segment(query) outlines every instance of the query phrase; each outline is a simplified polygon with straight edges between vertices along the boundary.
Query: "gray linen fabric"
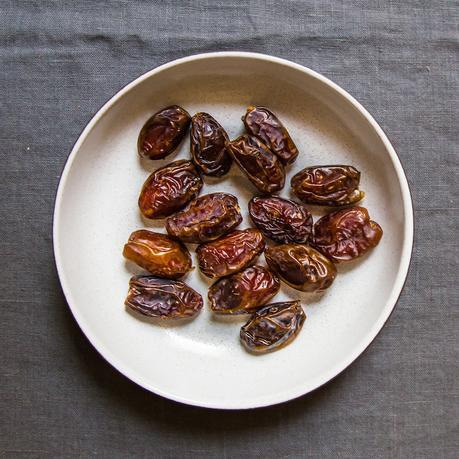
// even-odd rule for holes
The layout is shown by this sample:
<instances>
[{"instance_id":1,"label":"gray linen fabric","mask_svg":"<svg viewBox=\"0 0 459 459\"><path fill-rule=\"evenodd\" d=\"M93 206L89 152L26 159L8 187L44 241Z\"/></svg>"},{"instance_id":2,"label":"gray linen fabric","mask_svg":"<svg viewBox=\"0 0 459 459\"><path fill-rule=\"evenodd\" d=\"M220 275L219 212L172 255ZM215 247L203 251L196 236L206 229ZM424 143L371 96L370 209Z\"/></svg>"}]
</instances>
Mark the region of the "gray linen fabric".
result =
<instances>
[{"instance_id":1,"label":"gray linen fabric","mask_svg":"<svg viewBox=\"0 0 459 459\"><path fill-rule=\"evenodd\" d=\"M229 0L193 2L148 1L1 1L0 6L0 85L1 89L0 148L0 305L0 457L193 457L323 458L346 457L454 458L459 456L458 407L458 227L458 2L453 0L252 1ZM52 213L56 188L65 160L80 131L104 102L127 83L149 69L178 57L213 50L251 50L288 58L318 71L340 84L366 106L389 135L405 167L415 201L416 239L410 274L393 316L369 350L333 382L309 395L283 405L246 412L213 411L176 404L140 389L108 365L88 343L69 312L56 275L52 252Z\"/></svg>"}]
</instances>

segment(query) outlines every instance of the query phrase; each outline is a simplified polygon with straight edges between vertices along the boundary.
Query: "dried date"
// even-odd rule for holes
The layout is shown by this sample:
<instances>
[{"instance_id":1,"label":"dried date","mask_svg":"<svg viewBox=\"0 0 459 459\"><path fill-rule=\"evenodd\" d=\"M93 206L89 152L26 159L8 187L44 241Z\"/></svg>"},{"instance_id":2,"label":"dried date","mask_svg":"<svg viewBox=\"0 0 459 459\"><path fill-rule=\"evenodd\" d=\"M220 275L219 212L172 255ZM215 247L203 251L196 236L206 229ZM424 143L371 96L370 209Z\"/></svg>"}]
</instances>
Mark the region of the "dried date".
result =
<instances>
[{"instance_id":1,"label":"dried date","mask_svg":"<svg viewBox=\"0 0 459 459\"><path fill-rule=\"evenodd\" d=\"M243 135L227 144L227 148L233 159L250 181L261 191L265 193L271 193L279 191L283 188L285 181L285 173L283 165L275 154L261 141L257 137L248 135Z\"/></svg>"},{"instance_id":2,"label":"dried date","mask_svg":"<svg viewBox=\"0 0 459 459\"><path fill-rule=\"evenodd\" d=\"M244 230L236 230L217 240L200 245L196 250L199 266L203 274L211 278L217 278L229 275L245 268L263 252L265 245L261 232L256 229L249 228Z\"/></svg>"},{"instance_id":3,"label":"dried date","mask_svg":"<svg viewBox=\"0 0 459 459\"><path fill-rule=\"evenodd\" d=\"M291 178L291 186L295 195L305 203L328 206L336 206L352 204L362 200L364 196L364 192L358 189L360 181L360 172L355 168L351 166L338 165L336 166L321 166L305 168Z\"/></svg>"},{"instance_id":4,"label":"dried date","mask_svg":"<svg viewBox=\"0 0 459 459\"><path fill-rule=\"evenodd\" d=\"M162 109L149 118L141 130L138 139L138 152L141 157L152 159L161 159L166 157L176 149L187 132L191 119L186 110L179 106L173 105Z\"/></svg>"},{"instance_id":5,"label":"dried date","mask_svg":"<svg viewBox=\"0 0 459 459\"><path fill-rule=\"evenodd\" d=\"M239 225L242 220L237 198L232 195L224 193L214 193L201 196L191 202L187 208L167 218L165 223L167 232L172 236L177 237L185 242L192 243L202 243L214 240L224 235Z\"/></svg>"},{"instance_id":6,"label":"dried date","mask_svg":"<svg viewBox=\"0 0 459 459\"><path fill-rule=\"evenodd\" d=\"M279 280L275 274L263 267L255 265L247 268L242 271L220 279L211 286L208 293L208 297L212 311L221 314L241 314L254 312L271 299L280 290L280 284Z\"/></svg>"},{"instance_id":7,"label":"dried date","mask_svg":"<svg viewBox=\"0 0 459 459\"><path fill-rule=\"evenodd\" d=\"M249 106L243 121L248 133L260 138L278 157L285 166L294 162L298 155L298 150L287 130L278 118L268 109L264 107Z\"/></svg>"},{"instance_id":8,"label":"dried date","mask_svg":"<svg viewBox=\"0 0 459 459\"><path fill-rule=\"evenodd\" d=\"M240 335L240 339L247 350L254 353L264 353L279 349L291 343L301 330L305 320L306 316L298 300L290 302L285 302L269 304L257 311L245 325L241 328Z\"/></svg>"},{"instance_id":9,"label":"dried date","mask_svg":"<svg viewBox=\"0 0 459 459\"><path fill-rule=\"evenodd\" d=\"M221 125L208 113L200 112L193 116L191 122L190 145L191 153L193 160L201 172L206 175L213 176L220 176L224 175L229 171L232 161L230 156L226 150L226 144L229 140L227 133Z\"/></svg>"},{"instance_id":10,"label":"dried date","mask_svg":"<svg viewBox=\"0 0 459 459\"><path fill-rule=\"evenodd\" d=\"M203 306L203 300L201 295L181 281L177 281L153 277L154 276L135 276L130 279L129 286L129 291L124 304L134 311L146 316L163 319L172 319L189 318L194 316L199 313Z\"/></svg>"},{"instance_id":11,"label":"dried date","mask_svg":"<svg viewBox=\"0 0 459 459\"><path fill-rule=\"evenodd\" d=\"M166 217L183 208L186 204L197 196L203 184L201 178L194 165L191 161L183 160L178 160L154 171L147 179L143 186L139 197L138 204L142 213L146 218L153 219L158 219Z\"/></svg>"},{"instance_id":12,"label":"dried date","mask_svg":"<svg viewBox=\"0 0 459 459\"><path fill-rule=\"evenodd\" d=\"M125 258L135 263L139 266L145 269L155 276L174 279L182 276L192 269L192 263L190 254L186 247L181 243L172 239L166 235L146 230L139 230L132 233L124 247L123 254Z\"/></svg>"},{"instance_id":13,"label":"dried date","mask_svg":"<svg viewBox=\"0 0 459 459\"><path fill-rule=\"evenodd\" d=\"M311 244L318 250L337 263L354 259L363 255L370 249L375 247L379 242L383 233L382 229L376 222L372 221L366 208L357 206L336 211L324 216L315 223L313 230L314 233Z\"/></svg>"},{"instance_id":14,"label":"dried date","mask_svg":"<svg viewBox=\"0 0 459 459\"><path fill-rule=\"evenodd\" d=\"M324 290L332 284L336 276L336 268L330 260L318 251L306 245L294 244L284 244L268 248L265 253L265 257L269 267L278 274L281 279L289 285L297 290L309 292L315 292Z\"/></svg>"},{"instance_id":15,"label":"dried date","mask_svg":"<svg viewBox=\"0 0 459 459\"><path fill-rule=\"evenodd\" d=\"M277 242L284 243L306 243L312 230L313 219L310 213L304 205L276 196L269 197L253 197L249 203L249 213L252 220L256 227L267 237Z\"/></svg>"}]
</instances>

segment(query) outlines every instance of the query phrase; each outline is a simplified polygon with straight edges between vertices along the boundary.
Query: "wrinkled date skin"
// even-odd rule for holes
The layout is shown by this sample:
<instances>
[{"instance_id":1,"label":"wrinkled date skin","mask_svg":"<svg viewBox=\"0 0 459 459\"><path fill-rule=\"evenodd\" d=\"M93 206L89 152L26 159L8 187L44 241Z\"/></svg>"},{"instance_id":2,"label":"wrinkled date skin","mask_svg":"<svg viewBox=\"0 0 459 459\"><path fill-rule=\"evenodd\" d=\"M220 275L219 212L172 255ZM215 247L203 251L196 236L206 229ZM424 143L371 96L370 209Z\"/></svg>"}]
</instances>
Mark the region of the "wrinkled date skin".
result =
<instances>
[{"instance_id":1,"label":"wrinkled date skin","mask_svg":"<svg viewBox=\"0 0 459 459\"><path fill-rule=\"evenodd\" d=\"M251 266L242 271L221 279L212 285L208 293L211 308L215 313L224 314L241 314L254 312L271 299L280 290L280 282L276 275L262 266Z\"/></svg>"},{"instance_id":2,"label":"wrinkled date skin","mask_svg":"<svg viewBox=\"0 0 459 459\"><path fill-rule=\"evenodd\" d=\"M138 152L141 157L147 158L155 160L164 158L174 151L178 146L186 134L191 120L190 116L184 109L174 104L159 111L149 118L141 130L138 139Z\"/></svg>"},{"instance_id":3,"label":"wrinkled date skin","mask_svg":"<svg viewBox=\"0 0 459 459\"><path fill-rule=\"evenodd\" d=\"M259 354L277 350L289 344L299 333L304 323L306 316L298 300L290 302L274 303L265 306L256 312L246 324L241 329L240 334L240 338L246 349L250 352Z\"/></svg>"},{"instance_id":4,"label":"wrinkled date skin","mask_svg":"<svg viewBox=\"0 0 459 459\"><path fill-rule=\"evenodd\" d=\"M283 198L273 196L271 197L253 197L249 203L249 213L252 220L256 227L267 237L277 242L284 243L306 243L312 231L313 218L305 206Z\"/></svg>"},{"instance_id":5,"label":"wrinkled date skin","mask_svg":"<svg viewBox=\"0 0 459 459\"><path fill-rule=\"evenodd\" d=\"M199 313L203 306L203 300L201 295L181 281L177 281L158 278L151 276L135 276L130 279L129 285L130 287L125 303L129 308L143 315L163 319L172 319L189 318L194 316Z\"/></svg>"},{"instance_id":6,"label":"wrinkled date skin","mask_svg":"<svg viewBox=\"0 0 459 459\"><path fill-rule=\"evenodd\" d=\"M298 150L290 136L287 130L277 117L268 109L264 107L249 106L243 121L246 128L247 132L261 139L278 157L285 166L294 162L298 155Z\"/></svg>"},{"instance_id":7,"label":"wrinkled date skin","mask_svg":"<svg viewBox=\"0 0 459 459\"><path fill-rule=\"evenodd\" d=\"M194 165L191 161L183 160L178 160L154 171L147 179L143 186L139 197L138 204L141 212L146 218L153 219L160 219L166 217L183 208L186 204L197 196L203 184L201 178Z\"/></svg>"},{"instance_id":8,"label":"wrinkled date skin","mask_svg":"<svg viewBox=\"0 0 459 459\"><path fill-rule=\"evenodd\" d=\"M337 206L353 204L363 199L365 193L358 189L360 181L360 172L352 166L322 166L305 168L291 178L291 186L295 195L305 203L328 206Z\"/></svg>"},{"instance_id":9,"label":"wrinkled date skin","mask_svg":"<svg viewBox=\"0 0 459 459\"><path fill-rule=\"evenodd\" d=\"M213 176L223 176L228 172L232 164L232 160L226 149L226 144L229 140L227 133L221 125L208 113L201 112L194 115L191 122L190 147L193 160L201 172L206 175Z\"/></svg>"},{"instance_id":10,"label":"wrinkled date skin","mask_svg":"<svg viewBox=\"0 0 459 459\"><path fill-rule=\"evenodd\" d=\"M173 215L166 220L166 229L169 234L180 239L185 242L192 243L202 243L214 240L224 235L239 225L242 220L237 198L232 195L224 193L212 193L214 194L203 195L192 201L186 209Z\"/></svg>"},{"instance_id":11,"label":"wrinkled date skin","mask_svg":"<svg viewBox=\"0 0 459 459\"><path fill-rule=\"evenodd\" d=\"M123 254L125 258L135 263L139 266L145 269L155 276L174 279L178 278L182 276L192 269L192 263L190 254L186 247L181 243L172 239L166 235L146 230L139 230L132 233L124 247Z\"/></svg>"},{"instance_id":12,"label":"wrinkled date skin","mask_svg":"<svg viewBox=\"0 0 459 459\"><path fill-rule=\"evenodd\" d=\"M198 259L199 266L203 274L211 278L217 278L230 275L243 269L262 253L265 247L265 243L261 232L256 229L249 228L244 230L236 230L217 240L198 246L196 252Z\"/></svg>"},{"instance_id":13,"label":"wrinkled date skin","mask_svg":"<svg viewBox=\"0 0 459 459\"><path fill-rule=\"evenodd\" d=\"M361 256L379 243L383 233L382 228L375 222L370 219L369 214L366 208L355 206L355 207L339 210L326 215L317 221L314 226L314 234L311 244L333 261L337 263L351 260Z\"/></svg>"},{"instance_id":14,"label":"wrinkled date skin","mask_svg":"<svg viewBox=\"0 0 459 459\"><path fill-rule=\"evenodd\" d=\"M265 252L265 257L269 267L278 274L282 280L292 287L298 290L308 292L315 292L324 290L332 284L336 276L337 272L336 268L332 262L318 251L309 246L297 244L284 244L271 247Z\"/></svg>"},{"instance_id":15,"label":"wrinkled date skin","mask_svg":"<svg viewBox=\"0 0 459 459\"><path fill-rule=\"evenodd\" d=\"M236 163L253 184L261 191L265 193L271 193L279 191L283 188L285 181L285 172L282 164L274 153L262 142L256 137L247 135L243 135L227 144L228 151Z\"/></svg>"}]
</instances>

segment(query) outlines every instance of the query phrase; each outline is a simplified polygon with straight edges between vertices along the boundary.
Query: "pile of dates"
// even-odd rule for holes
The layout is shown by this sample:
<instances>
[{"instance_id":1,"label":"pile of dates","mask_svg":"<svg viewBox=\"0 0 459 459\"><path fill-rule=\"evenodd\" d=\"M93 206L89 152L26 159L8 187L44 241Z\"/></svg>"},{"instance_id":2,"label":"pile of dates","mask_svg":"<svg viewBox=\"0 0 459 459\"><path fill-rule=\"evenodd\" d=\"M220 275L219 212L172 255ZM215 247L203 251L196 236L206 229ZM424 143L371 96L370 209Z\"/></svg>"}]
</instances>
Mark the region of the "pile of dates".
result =
<instances>
[{"instance_id":1,"label":"pile of dates","mask_svg":"<svg viewBox=\"0 0 459 459\"><path fill-rule=\"evenodd\" d=\"M203 307L203 297L180 279L193 269L189 250L185 244L197 244L196 253L202 275L214 280L208 291L209 307L214 314L231 315L248 315L249 319L240 332L240 339L245 348L252 353L263 353L278 349L291 342L299 333L306 318L300 301L270 303L280 289L282 282L301 292L320 292L331 287L337 275L336 264L350 261L362 256L378 244L382 236L382 228L371 219L366 209L356 205L365 195L359 188L360 172L351 165L329 165L308 167L295 174L290 181L291 190L299 202L273 195L284 188L287 169L298 157L299 152L288 131L276 115L265 107L250 106L242 119L247 133L231 141L224 128L208 113L198 112L192 117L181 107L174 105L160 110L147 120L139 135L137 148L140 156L152 160L163 159L175 151L190 130L190 160L174 161L154 171L143 184L138 201L140 211L146 219L164 219L166 234L141 229L133 232L124 247L123 255L150 274L131 278L125 305L137 313L160 319L193 318ZM249 214L254 227L237 230L242 221L238 198L223 192L200 195L204 176L221 177L228 173L234 162L260 193L249 201ZM315 222L305 204L336 208ZM263 252L267 267L255 263Z\"/></svg>"}]
</instances>

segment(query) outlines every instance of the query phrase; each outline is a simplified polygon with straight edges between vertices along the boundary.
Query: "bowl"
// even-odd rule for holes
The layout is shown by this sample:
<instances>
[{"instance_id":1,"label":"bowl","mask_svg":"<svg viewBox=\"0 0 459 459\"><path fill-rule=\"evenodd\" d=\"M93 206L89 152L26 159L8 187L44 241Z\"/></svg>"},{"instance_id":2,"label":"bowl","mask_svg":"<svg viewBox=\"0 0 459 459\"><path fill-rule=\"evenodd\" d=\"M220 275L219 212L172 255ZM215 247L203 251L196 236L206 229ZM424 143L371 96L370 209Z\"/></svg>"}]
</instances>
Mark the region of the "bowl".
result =
<instances>
[{"instance_id":1,"label":"bowl","mask_svg":"<svg viewBox=\"0 0 459 459\"><path fill-rule=\"evenodd\" d=\"M92 344L109 363L140 386L169 399L197 406L227 409L253 408L284 402L312 391L339 374L367 348L387 321L397 301L407 275L413 243L413 211L407 180L397 155L383 131L367 111L342 88L316 72L289 61L261 54L238 52L218 52L182 58L153 69L126 86L108 101L87 125L73 147L62 174L56 198L53 229L55 259L63 291L75 319ZM362 172L361 187L366 193L363 205L383 228L384 235L379 245L363 258L338 267L338 275L332 287L322 295L301 293L284 285L273 301L301 299L307 317L303 330L291 344L278 352L257 356L247 353L239 342L239 331L246 318L223 318L213 316L206 304L195 320L177 323L154 323L127 312L124 303L130 276L140 272L122 258L122 248L131 232L142 227L164 232L163 222L142 220L137 204L138 193L150 172L176 159L189 158L188 137L172 155L160 161L140 160L136 150L137 135L147 118L168 104L180 104L192 114L198 111L208 111L225 127L231 139L243 132L241 117L249 104L269 106L286 125L300 152L298 159L288 170L283 196L290 197L290 177L306 166L329 164L352 164ZM228 176L220 179L206 178L201 194L218 191L229 192L238 196L244 219L239 228L250 227L246 203L257 191L234 164ZM196 269L184 280L206 298L211 282ZM311 207L315 218L323 215L324 209ZM195 266L194 246L190 246Z\"/></svg>"}]
</instances>

